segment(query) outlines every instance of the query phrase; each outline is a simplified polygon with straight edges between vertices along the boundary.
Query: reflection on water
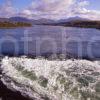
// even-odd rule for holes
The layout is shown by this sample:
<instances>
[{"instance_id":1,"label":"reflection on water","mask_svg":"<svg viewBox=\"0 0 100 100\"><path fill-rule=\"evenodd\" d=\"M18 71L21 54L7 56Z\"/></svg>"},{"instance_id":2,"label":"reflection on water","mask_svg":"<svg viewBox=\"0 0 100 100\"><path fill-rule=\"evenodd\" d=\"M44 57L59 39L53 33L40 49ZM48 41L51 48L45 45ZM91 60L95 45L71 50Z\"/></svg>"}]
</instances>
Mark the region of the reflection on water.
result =
<instances>
[{"instance_id":1,"label":"reflection on water","mask_svg":"<svg viewBox=\"0 0 100 100\"><path fill-rule=\"evenodd\" d=\"M66 27L68 28L57 26L34 26L31 28L27 28L9 29L0 29L0 54L13 55L39 55L52 53L53 54L57 53L64 54L69 53L73 55L75 55L79 57L86 57L93 58L100 57L100 31L96 29L92 29L76 28Z\"/></svg>"}]
</instances>

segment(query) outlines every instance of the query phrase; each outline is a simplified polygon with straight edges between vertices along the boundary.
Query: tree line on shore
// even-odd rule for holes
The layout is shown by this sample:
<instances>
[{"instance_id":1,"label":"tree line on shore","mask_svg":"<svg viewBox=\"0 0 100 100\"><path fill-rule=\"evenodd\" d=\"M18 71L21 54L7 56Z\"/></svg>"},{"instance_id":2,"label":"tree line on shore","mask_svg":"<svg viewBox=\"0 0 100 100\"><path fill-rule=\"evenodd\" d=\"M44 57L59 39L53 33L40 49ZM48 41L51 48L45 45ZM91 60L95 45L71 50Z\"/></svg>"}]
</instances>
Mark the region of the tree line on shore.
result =
<instances>
[{"instance_id":1,"label":"tree line on shore","mask_svg":"<svg viewBox=\"0 0 100 100\"><path fill-rule=\"evenodd\" d=\"M75 25L75 27L88 28L95 28L100 29L100 21L74 21L70 22L63 25L68 26L74 27Z\"/></svg>"},{"instance_id":2,"label":"tree line on shore","mask_svg":"<svg viewBox=\"0 0 100 100\"><path fill-rule=\"evenodd\" d=\"M59 26L70 27L74 27L87 28L93 28L100 29L100 21L96 21L86 20L76 20L72 21L64 22L52 23L48 24L47 22L47 24L43 23L43 25L48 25Z\"/></svg>"},{"instance_id":3,"label":"tree line on shore","mask_svg":"<svg viewBox=\"0 0 100 100\"><path fill-rule=\"evenodd\" d=\"M4 21L5 22L0 22L0 27L3 28L18 27L31 27L33 25L31 23L25 22L16 22Z\"/></svg>"}]
</instances>

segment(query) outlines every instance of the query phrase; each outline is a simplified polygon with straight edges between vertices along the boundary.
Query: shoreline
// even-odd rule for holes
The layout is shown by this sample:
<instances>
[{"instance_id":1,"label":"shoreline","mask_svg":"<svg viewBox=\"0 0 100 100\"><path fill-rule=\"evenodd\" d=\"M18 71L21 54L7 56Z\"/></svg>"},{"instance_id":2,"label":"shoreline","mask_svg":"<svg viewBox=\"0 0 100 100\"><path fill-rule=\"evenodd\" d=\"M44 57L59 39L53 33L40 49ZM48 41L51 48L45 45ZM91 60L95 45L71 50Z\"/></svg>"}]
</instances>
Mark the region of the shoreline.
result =
<instances>
[{"instance_id":1,"label":"shoreline","mask_svg":"<svg viewBox=\"0 0 100 100\"><path fill-rule=\"evenodd\" d=\"M1 80L0 83L0 99L3 100L33 100L26 97L22 96L20 92L15 92L7 88L6 85L5 86Z\"/></svg>"}]
</instances>

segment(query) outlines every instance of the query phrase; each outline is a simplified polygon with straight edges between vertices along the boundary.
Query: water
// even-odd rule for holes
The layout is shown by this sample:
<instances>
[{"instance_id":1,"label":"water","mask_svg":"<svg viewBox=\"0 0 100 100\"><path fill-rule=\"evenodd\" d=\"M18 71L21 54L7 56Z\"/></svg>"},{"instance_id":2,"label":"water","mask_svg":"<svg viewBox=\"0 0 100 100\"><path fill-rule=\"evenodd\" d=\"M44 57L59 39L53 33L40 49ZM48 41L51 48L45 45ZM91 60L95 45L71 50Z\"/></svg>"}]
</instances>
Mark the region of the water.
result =
<instances>
[{"instance_id":1,"label":"water","mask_svg":"<svg viewBox=\"0 0 100 100\"><path fill-rule=\"evenodd\" d=\"M69 53L72 55L79 56L77 57L95 58L100 58L100 30L96 29L84 28L74 28L70 27L52 26L34 26L30 28L26 28L8 29L0 29L0 54L3 55L36 55L40 56L46 54L65 54Z\"/></svg>"}]
</instances>

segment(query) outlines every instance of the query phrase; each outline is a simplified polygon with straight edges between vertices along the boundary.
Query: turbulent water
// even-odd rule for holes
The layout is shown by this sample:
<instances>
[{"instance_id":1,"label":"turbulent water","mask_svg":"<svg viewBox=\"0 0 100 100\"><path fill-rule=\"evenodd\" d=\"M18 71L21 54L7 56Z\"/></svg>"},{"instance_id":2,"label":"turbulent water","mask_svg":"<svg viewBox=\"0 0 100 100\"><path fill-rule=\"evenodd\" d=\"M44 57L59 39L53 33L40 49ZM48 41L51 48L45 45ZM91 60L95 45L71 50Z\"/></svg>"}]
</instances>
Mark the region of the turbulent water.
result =
<instances>
[{"instance_id":1,"label":"turbulent water","mask_svg":"<svg viewBox=\"0 0 100 100\"><path fill-rule=\"evenodd\" d=\"M78 60L69 60L61 61L57 60L51 61L44 59L30 59L25 57L17 58L16 57L10 58L6 57L2 59L1 64L2 73L1 77L1 81L10 89L14 91L18 91L25 97L29 97L34 100L100 100L100 61L96 61Z\"/></svg>"}]
</instances>

